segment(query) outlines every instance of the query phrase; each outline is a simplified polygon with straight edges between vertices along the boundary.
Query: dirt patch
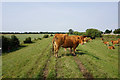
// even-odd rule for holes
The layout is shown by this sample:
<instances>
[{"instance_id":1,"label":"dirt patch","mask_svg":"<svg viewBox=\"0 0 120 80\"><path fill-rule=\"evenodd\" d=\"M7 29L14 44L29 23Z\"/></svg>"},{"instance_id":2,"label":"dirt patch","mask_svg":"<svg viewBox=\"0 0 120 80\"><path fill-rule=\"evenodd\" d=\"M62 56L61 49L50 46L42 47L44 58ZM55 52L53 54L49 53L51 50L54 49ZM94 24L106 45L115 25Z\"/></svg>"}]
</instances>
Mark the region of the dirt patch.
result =
<instances>
[{"instance_id":1,"label":"dirt patch","mask_svg":"<svg viewBox=\"0 0 120 80\"><path fill-rule=\"evenodd\" d=\"M57 59L59 58L56 58L56 62L55 69L56 75L55 75L57 79L57 70L58 60Z\"/></svg>"},{"instance_id":2,"label":"dirt patch","mask_svg":"<svg viewBox=\"0 0 120 80\"><path fill-rule=\"evenodd\" d=\"M44 80L46 80L46 78L48 74L48 67L52 53L51 49L52 51L52 48L50 48L50 56L49 56L43 69L43 74Z\"/></svg>"},{"instance_id":3,"label":"dirt patch","mask_svg":"<svg viewBox=\"0 0 120 80\"><path fill-rule=\"evenodd\" d=\"M84 77L88 80L93 80L93 77L91 73L89 73L87 69L86 70L84 66L79 59L75 56L74 55L74 59L78 66Z\"/></svg>"}]
</instances>

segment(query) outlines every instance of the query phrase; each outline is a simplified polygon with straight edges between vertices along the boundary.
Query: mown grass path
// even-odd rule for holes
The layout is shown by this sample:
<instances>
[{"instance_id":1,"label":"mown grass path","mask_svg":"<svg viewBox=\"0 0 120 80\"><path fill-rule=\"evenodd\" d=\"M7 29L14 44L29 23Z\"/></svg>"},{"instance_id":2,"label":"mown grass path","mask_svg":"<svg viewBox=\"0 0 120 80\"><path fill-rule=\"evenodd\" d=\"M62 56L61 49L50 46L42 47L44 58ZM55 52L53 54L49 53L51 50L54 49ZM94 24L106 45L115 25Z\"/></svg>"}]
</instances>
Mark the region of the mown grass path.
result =
<instances>
[{"instance_id":1,"label":"mown grass path","mask_svg":"<svg viewBox=\"0 0 120 80\"><path fill-rule=\"evenodd\" d=\"M39 73L42 71L47 59L49 55L50 48L48 44L50 44L52 39L50 38L42 40L36 42L32 44L25 44L28 46L24 48L14 52L7 54L2 57L3 59L3 77L9 77L7 78L13 77L11 78L18 77L30 77L28 78L32 77L32 78L41 76L43 75ZM33 75L30 75L31 74Z\"/></svg>"},{"instance_id":2,"label":"mown grass path","mask_svg":"<svg viewBox=\"0 0 120 80\"><path fill-rule=\"evenodd\" d=\"M81 62L78 58L78 57L75 56L74 59L78 66L84 77L85 78L90 79L91 77L91 80L93 80L93 78L92 74L88 72L88 71Z\"/></svg>"},{"instance_id":3,"label":"mown grass path","mask_svg":"<svg viewBox=\"0 0 120 80\"><path fill-rule=\"evenodd\" d=\"M29 44L24 44L25 47L20 49L13 52L11 52L2 56L2 66L3 78L41 78L45 79L50 78L117 78L118 76L118 45L117 47L116 45L114 50L111 50L107 49L107 46L103 44L101 40L99 39L94 40L83 45L80 45L77 47L76 56L74 56L68 52L70 50L64 51L64 48L60 48L59 52L58 53L58 58L56 58L54 57L52 51L51 53L52 47L51 40L52 42L52 37L49 38L45 38L41 40L35 41L35 43Z\"/></svg>"}]
</instances>

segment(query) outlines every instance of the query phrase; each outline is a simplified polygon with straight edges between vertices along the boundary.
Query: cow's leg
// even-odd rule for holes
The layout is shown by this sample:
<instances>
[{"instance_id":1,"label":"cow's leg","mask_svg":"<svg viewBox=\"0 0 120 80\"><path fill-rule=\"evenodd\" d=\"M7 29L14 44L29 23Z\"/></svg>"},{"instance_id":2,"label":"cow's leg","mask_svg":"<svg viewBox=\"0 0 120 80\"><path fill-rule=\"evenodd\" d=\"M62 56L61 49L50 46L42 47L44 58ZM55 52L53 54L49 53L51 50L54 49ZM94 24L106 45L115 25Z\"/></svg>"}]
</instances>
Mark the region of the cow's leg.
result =
<instances>
[{"instance_id":1,"label":"cow's leg","mask_svg":"<svg viewBox=\"0 0 120 80\"><path fill-rule=\"evenodd\" d=\"M75 56L75 52L76 48L73 48L73 53Z\"/></svg>"},{"instance_id":2,"label":"cow's leg","mask_svg":"<svg viewBox=\"0 0 120 80\"><path fill-rule=\"evenodd\" d=\"M70 48L70 53L72 53L72 48Z\"/></svg>"},{"instance_id":3,"label":"cow's leg","mask_svg":"<svg viewBox=\"0 0 120 80\"><path fill-rule=\"evenodd\" d=\"M67 50L65 47L65 52Z\"/></svg>"},{"instance_id":4,"label":"cow's leg","mask_svg":"<svg viewBox=\"0 0 120 80\"><path fill-rule=\"evenodd\" d=\"M56 45L54 43L54 57L56 53Z\"/></svg>"},{"instance_id":5,"label":"cow's leg","mask_svg":"<svg viewBox=\"0 0 120 80\"><path fill-rule=\"evenodd\" d=\"M56 57L58 57L58 51L60 47L58 44L56 47Z\"/></svg>"}]
</instances>

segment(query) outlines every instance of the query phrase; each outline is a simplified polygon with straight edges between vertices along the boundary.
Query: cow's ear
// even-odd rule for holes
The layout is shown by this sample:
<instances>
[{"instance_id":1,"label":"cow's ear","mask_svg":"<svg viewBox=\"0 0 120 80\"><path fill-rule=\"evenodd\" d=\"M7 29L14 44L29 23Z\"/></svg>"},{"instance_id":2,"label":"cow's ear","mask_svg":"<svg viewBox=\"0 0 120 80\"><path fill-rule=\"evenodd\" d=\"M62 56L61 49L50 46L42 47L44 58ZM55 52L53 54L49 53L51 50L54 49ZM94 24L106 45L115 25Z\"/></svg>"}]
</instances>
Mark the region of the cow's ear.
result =
<instances>
[{"instance_id":1,"label":"cow's ear","mask_svg":"<svg viewBox=\"0 0 120 80\"><path fill-rule=\"evenodd\" d=\"M79 36L78 39L80 39Z\"/></svg>"}]
</instances>

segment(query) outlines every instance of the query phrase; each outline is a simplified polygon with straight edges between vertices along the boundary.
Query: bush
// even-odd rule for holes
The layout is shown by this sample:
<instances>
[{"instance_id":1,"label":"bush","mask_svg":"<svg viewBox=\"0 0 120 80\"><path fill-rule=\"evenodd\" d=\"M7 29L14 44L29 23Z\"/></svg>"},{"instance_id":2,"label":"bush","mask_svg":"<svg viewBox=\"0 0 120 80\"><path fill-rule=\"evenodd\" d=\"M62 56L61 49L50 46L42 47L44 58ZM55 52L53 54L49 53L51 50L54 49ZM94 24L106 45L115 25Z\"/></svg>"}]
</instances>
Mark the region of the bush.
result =
<instances>
[{"instance_id":1,"label":"bush","mask_svg":"<svg viewBox=\"0 0 120 80\"><path fill-rule=\"evenodd\" d=\"M18 47L20 43L18 39L15 35L12 35L11 38L11 44L12 42L11 46L13 46Z\"/></svg>"},{"instance_id":2,"label":"bush","mask_svg":"<svg viewBox=\"0 0 120 80\"><path fill-rule=\"evenodd\" d=\"M2 51L5 52L12 51L10 50L17 49L20 45L20 43L18 39L15 35L12 35L11 38L9 38L2 36Z\"/></svg>"},{"instance_id":3,"label":"bush","mask_svg":"<svg viewBox=\"0 0 120 80\"><path fill-rule=\"evenodd\" d=\"M69 29L69 34L73 34L75 32L71 29Z\"/></svg>"},{"instance_id":4,"label":"bush","mask_svg":"<svg viewBox=\"0 0 120 80\"><path fill-rule=\"evenodd\" d=\"M42 40L42 38L38 38L38 40Z\"/></svg>"},{"instance_id":5,"label":"bush","mask_svg":"<svg viewBox=\"0 0 120 80\"><path fill-rule=\"evenodd\" d=\"M52 34L49 36L54 36Z\"/></svg>"},{"instance_id":6,"label":"bush","mask_svg":"<svg viewBox=\"0 0 120 80\"><path fill-rule=\"evenodd\" d=\"M43 38L48 38L50 36L48 35L44 35Z\"/></svg>"},{"instance_id":7,"label":"bush","mask_svg":"<svg viewBox=\"0 0 120 80\"><path fill-rule=\"evenodd\" d=\"M78 32L76 31L72 34L77 35L86 35L85 32Z\"/></svg>"},{"instance_id":8,"label":"bush","mask_svg":"<svg viewBox=\"0 0 120 80\"><path fill-rule=\"evenodd\" d=\"M112 31L113 30L108 30L108 29L104 32L107 33L111 33Z\"/></svg>"},{"instance_id":9,"label":"bush","mask_svg":"<svg viewBox=\"0 0 120 80\"><path fill-rule=\"evenodd\" d=\"M29 37L25 39L24 43L32 43L31 38L32 37Z\"/></svg>"},{"instance_id":10,"label":"bush","mask_svg":"<svg viewBox=\"0 0 120 80\"><path fill-rule=\"evenodd\" d=\"M119 29L116 29L112 32L115 34L120 34L120 27Z\"/></svg>"},{"instance_id":11,"label":"bush","mask_svg":"<svg viewBox=\"0 0 120 80\"><path fill-rule=\"evenodd\" d=\"M101 37L101 31L100 31L96 29L87 29L86 31L86 35L94 39L96 37Z\"/></svg>"}]
</instances>

